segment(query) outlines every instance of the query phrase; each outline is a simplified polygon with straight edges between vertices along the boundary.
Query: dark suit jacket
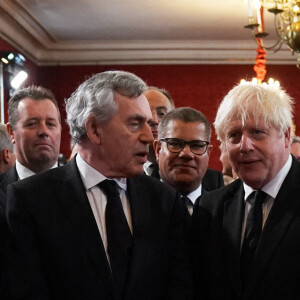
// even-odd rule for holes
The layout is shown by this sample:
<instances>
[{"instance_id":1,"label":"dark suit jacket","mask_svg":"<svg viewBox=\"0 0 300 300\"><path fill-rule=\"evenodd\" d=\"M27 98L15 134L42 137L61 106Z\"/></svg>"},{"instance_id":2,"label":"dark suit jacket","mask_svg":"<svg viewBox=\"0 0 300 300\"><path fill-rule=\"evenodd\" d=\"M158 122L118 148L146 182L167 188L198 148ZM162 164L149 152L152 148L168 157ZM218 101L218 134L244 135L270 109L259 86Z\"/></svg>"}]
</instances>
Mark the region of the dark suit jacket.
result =
<instances>
[{"instance_id":1,"label":"dark suit jacket","mask_svg":"<svg viewBox=\"0 0 300 300\"><path fill-rule=\"evenodd\" d=\"M233 300L237 299L250 300L300 300L300 286L299 282L300 266L300 163L293 159L292 166L279 191L264 227L254 262L254 275L244 290L242 290L240 275L240 258L241 230L244 213L244 192L241 180L238 180L223 188L212 192L202 197L197 215L193 220L193 251L194 271L196 280L197 294L196 299L217 300Z\"/></svg>"},{"instance_id":2,"label":"dark suit jacket","mask_svg":"<svg viewBox=\"0 0 300 300\"><path fill-rule=\"evenodd\" d=\"M7 186L12 183L18 181L18 175L16 170L16 166L15 164L12 168L5 172L0 174L0 188L6 195L7 190Z\"/></svg>"},{"instance_id":3,"label":"dark suit jacket","mask_svg":"<svg viewBox=\"0 0 300 300\"><path fill-rule=\"evenodd\" d=\"M5 195L0 189L0 299L3 299L4 295L3 286L3 263L4 259L3 255L4 247L4 235L3 237L4 231L4 218L5 212L4 214L5 202Z\"/></svg>"},{"instance_id":4,"label":"dark suit jacket","mask_svg":"<svg viewBox=\"0 0 300 300\"><path fill-rule=\"evenodd\" d=\"M11 289L12 299L95 300L103 299L107 300L115 299L111 274L100 234L98 229L74 159L69 164L9 185L7 193L8 199L7 205L9 232L12 238L7 274ZM190 273L183 243L184 210L178 193L173 189L166 187L158 181L148 176L139 176L128 180L128 195L130 203L134 238L131 262L124 299L129 300L190 299L191 295Z\"/></svg>"},{"instance_id":5,"label":"dark suit jacket","mask_svg":"<svg viewBox=\"0 0 300 300\"><path fill-rule=\"evenodd\" d=\"M222 173L216 170L208 168L202 180L202 192L207 192L220 188L224 186L224 182Z\"/></svg>"}]
</instances>

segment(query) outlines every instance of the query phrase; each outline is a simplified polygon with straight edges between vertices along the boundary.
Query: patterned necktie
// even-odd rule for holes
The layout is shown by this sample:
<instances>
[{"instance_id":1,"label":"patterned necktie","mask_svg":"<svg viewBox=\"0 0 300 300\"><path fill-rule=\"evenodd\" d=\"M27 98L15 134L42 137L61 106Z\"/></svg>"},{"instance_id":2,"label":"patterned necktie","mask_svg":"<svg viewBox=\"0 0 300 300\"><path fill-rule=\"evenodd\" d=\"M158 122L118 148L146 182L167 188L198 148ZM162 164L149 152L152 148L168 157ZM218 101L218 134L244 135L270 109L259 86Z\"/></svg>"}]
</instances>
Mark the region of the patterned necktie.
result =
<instances>
[{"instance_id":1,"label":"patterned necktie","mask_svg":"<svg viewBox=\"0 0 300 300\"><path fill-rule=\"evenodd\" d=\"M267 194L260 190L254 192L248 197L247 201L251 204L251 208L248 215L247 220L245 233L242 247L241 256L241 277L244 288L252 274L252 268L256 250L262 231L262 221L263 217L262 206L263 203L266 199Z\"/></svg>"},{"instance_id":2,"label":"patterned necktie","mask_svg":"<svg viewBox=\"0 0 300 300\"><path fill-rule=\"evenodd\" d=\"M121 299L123 294L126 281L127 272L130 260L132 241L132 235L126 219L119 194L118 187L115 181L111 180L105 180L98 184L98 185L107 196L107 203L105 215L107 239L108 245L107 252L109 257L112 274L118 296L117 299Z\"/></svg>"}]
</instances>

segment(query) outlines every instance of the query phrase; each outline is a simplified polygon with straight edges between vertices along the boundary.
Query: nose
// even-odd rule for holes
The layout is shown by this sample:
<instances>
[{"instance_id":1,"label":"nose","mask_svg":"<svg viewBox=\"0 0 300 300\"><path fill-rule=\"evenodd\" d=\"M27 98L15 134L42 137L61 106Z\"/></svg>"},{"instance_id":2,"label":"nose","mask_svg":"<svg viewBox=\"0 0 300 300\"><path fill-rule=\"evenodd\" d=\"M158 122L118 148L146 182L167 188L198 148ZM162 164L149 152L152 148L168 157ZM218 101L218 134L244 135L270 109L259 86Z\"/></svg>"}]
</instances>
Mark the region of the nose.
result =
<instances>
[{"instance_id":1,"label":"nose","mask_svg":"<svg viewBox=\"0 0 300 300\"><path fill-rule=\"evenodd\" d=\"M38 130L37 132L38 136L48 136L49 134L49 129L46 123L44 122L40 122L39 127L38 125Z\"/></svg>"},{"instance_id":2,"label":"nose","mask_svg":"<svg viewBox=\"0 0 300 300\"><path fill-rule=\"evenodd\" d=\"M150 125L149 125L146 123L144 127L144 129L140 136L140 141L143 143L148 144L152 144L154 142L154 138L153 137ZM152 124L151 125L152 127Z\"/></svg>"},{"instance_id":3,"label":"nose","mask_svg":"<svg viewBox=\"0 0 300 300\"><path fill-rule=\"evenodd\" d=\"M194 154L192 153L188 144L185 144L184 148L183 148L179 154L179 157L189 158L193 158L194 156Z\"/></svg>"},{"instance_id":4,"label":"nose","mask_svg":"<svg viewBox=\"0 0 300 300\"><path fill-rule=\"evenodd\" d=\"M240 152L242 153L246 153L253 150L254 149L253 144L253 142L251 138L245 133L244 133L241 138L240 145Z\"/></svg>"},{"instance_id":5,"label":"nose","mask_svg":"<svg viewBox=\"0 0 300 300\"><path fill-rule=\"evenodd\" d=\"M153 124L157 126L158 125L160 120L156 112L157 111L152 111L152 122L155 123Z\"/></svg>"}]
</instances>

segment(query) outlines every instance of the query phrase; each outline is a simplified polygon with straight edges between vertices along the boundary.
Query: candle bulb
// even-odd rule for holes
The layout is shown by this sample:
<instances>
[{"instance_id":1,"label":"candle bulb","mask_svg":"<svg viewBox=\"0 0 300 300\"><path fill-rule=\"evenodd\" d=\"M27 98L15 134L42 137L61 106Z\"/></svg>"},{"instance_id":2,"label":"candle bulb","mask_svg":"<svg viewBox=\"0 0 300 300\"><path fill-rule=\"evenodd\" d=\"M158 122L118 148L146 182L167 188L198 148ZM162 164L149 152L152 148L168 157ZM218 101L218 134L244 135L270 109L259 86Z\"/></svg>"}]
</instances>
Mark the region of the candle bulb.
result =
<instances>
[{"instance_id":1,"label":"candle bulb","mask_svg":"<svg viewBox=\"0 0 300 300\"><path fill-rule=\"evenodd\" d=\"M251 0L246 1L248 2L248 16L249 18L253 17L252 12L251 4Z\"/></svg>"}]
</instances>

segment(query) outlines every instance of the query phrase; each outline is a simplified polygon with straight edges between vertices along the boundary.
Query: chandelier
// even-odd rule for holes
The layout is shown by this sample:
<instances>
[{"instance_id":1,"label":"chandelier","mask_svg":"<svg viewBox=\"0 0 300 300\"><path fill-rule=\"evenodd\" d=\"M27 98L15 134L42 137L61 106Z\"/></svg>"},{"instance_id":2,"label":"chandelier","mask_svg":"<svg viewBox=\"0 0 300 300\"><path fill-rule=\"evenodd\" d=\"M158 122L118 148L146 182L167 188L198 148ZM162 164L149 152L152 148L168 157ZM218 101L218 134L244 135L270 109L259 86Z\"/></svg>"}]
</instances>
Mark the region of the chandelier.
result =
<instances>
[{"instance_id":1,"label":"chandelier","mask_svg":"<svg viewBox=\"0 0 300 300\"><path fill-rule=\"evenodd\" d=\"M276 52L279 51L284 43L290 48L293 54L296 53L298 56L297 63L297 67L300 68L300 0L247 0L248 6L248 10L249 24L243 27L250 29L259 47L264 50ZM269 35L264 30L264 20L263 13L265 8L271 13L274 14L274 24L277 36L277 39L273 45L268 46L264 45L263 38Z\"/></svg>"}]
</instances>

